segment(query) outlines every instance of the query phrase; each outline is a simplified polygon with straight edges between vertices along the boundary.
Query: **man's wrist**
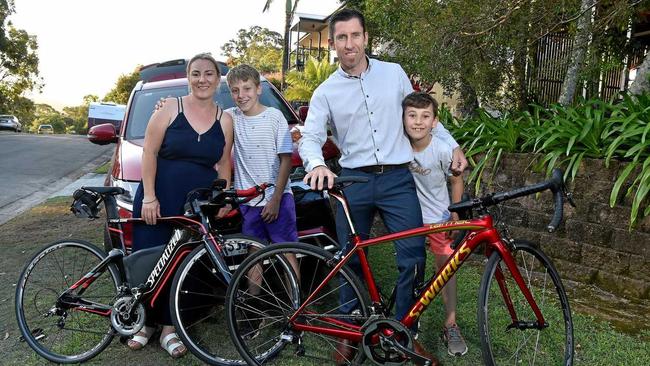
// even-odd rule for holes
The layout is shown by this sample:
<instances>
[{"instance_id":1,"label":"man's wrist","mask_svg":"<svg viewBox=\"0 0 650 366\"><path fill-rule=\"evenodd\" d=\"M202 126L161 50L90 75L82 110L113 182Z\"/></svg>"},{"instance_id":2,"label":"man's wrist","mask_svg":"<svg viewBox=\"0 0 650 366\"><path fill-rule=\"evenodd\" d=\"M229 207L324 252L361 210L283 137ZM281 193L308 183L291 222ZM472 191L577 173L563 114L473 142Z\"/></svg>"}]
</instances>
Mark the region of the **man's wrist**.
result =
<instances>
[{"instance_id":1,"label":"man's wrist","mask_svg":"<svg viewBox=\"0 0 650 366\"><path fill-rule=\"evenodd\" d=\"M316 168L320 166L327 167L324 161L322 160L316 160L316 161L308 163L306 167L306 171L310 172L314 170Z\"/></svg>"}]
</instances>

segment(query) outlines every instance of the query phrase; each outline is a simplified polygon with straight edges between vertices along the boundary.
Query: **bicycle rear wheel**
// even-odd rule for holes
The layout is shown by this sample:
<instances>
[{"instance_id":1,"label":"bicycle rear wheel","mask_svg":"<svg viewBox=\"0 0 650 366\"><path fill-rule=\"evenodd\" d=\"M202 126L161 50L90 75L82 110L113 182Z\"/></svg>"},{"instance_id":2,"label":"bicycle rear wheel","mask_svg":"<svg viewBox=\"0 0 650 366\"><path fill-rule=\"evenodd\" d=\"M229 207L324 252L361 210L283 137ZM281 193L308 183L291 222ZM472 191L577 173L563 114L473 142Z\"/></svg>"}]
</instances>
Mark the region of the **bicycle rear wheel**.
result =
<instances>
[{"instance_id":1,"label":"bicycle rear wheel","mask_svg":"<svg viewBox=\"0 0 650 366\"><path fill-rule=\"evenodd\" d=\"M536 318L530 306L497 252L492 253L487 263L479 290L479 303L478 316L484 363L488 365L572 365L574 348L573 329L571 314L567 297L559 275L551 261L543 252L531 243L516 240L512 254L525 283L530 290L548 326L542 329L528 328L523 330L507 328L513 323L496 276L503 275L505 286L510 296L517 320L532 323Z\"/></svg>"},{"instance_id":2,"label":"bicycle rear wheel","mask_svg":"<svg viewBox=\"0 0 650 366\"><path fill-rule=\"evenodd\" d=\"M296 358L305 358L304 364L324 363L329 365L336 354L342 363L359 364L365 356L359 345L351 345L352 354L345 355L338 352L337 347L343 340L326 334L304 331L296 331L288 320L301 304L321 283L337 262L330 253L319 248L301 243L272 244L244 261L233 276L226 298L228 327L232 339L243 358L251 365L264 364L273 360L274 364L290 364L298 362ZM350 330L365 323L369 315L369 304L362 286L357 278L348 267L342 267L338 276L329 281L313 300L305 308L296 321L301 324L336 330ZM341 305L341 291L346 286L352 295L345 301L346 309ZM290 258L295 258L299 273L293 270ZM296 347L290 352L280 350L289 345Z\"/></svg>"},{"instance_id":3,"label":"bicycle rear wheel","mask_svg":"<svg viewBox=\"0 0 650 366\"><path fill-rule=\"evenodd\" d=\"M170 301L172 320L176 329L183 342L195 356L212 365L233 366L246 364L241 358L237 350L229 339L226 322L224 301L226 292L228 286L223 277L215 267L205 246L201 245L193 250L183 262L176 272L172 286ZM225 236L226 241L223 253L229 254L223 258L232 271L240 264L252 248L260 250L266 245L252 237L241 235Z\"/></svg>"},{"instance_id":4,"label":"bicycle rear wheel","mask_svg":"<svg viewBox=\"0 0 650 366\"><path fill-rule=\"evenodd\" d=\"M109 318L110 312L102 315L85 310L83 306L74 307L60 303L59 296L105 258L104 252L90 243L82 241L67 240L53 243L40 251L28 262L18 281L15 300L17 321L24 340L41 356L52 362L61 363L77 363L86 361L98 354L109 345L114 335ZM91 285L86 288L81 298L85 301L106 304L109 309L117 293L118 278L112 267L107 267L108 271L101 272Z\"/></svg>"}]
</instances>

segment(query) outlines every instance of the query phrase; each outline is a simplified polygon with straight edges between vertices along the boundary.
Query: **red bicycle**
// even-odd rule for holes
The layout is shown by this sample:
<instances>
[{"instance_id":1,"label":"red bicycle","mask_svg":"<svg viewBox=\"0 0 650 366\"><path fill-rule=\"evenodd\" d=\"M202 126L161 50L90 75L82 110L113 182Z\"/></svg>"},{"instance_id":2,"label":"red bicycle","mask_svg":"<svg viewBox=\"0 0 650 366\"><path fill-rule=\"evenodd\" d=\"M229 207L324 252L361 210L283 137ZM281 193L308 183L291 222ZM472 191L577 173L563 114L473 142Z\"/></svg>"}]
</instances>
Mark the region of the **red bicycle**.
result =
<instances>
[{"instance_id":1,"label":"red bicycle","mask_svg":"<svg viewBox=\"0 0 650 366\"><path fill-rule=\"evenodd\" d=\"M227 321L231 337L242 357L250 364L263 364L272 360L284 364L283 360L308 357L332 362L339 343L352 344L356 350L346 360L348 364L360 364L366 357L378 365L400 365L409 361L430 366L434 362L414 352L411 328L452 276L458 271L473 252L480 248L487 260L478 295L478 320L483 358L485 365L504 364L572 365L574 350L573 327L569 303L559 275L552 262L536 244L511 238L505 225L497 224L487 208L507 200L548 190L554 194L555 213L547 230L554 231L561 222L565 197L573 204L564 184L561 171L555 170L550 180L506 192L492 194L452 205L449 209L473 218L431 225L363 240L354 228L343 187L366 179L353 177L338 178L329 194L341 203L351 230L349 250L333 254L298 243L272 245L247 258L233 275L227 294ZM408 314L400 322L391 318L392 301L385 299L379 291L364 248L409 237L451 230L466 230L466 234L449 259L428 282L418 287L413 304ZM353 255L359 256L363 273L363 282L345 265ZM355 298L342 303L340 291L349 285ZM294 255L299 261L299 273L293 270L287 259L289 255ZM342 312L342 305L355 310ZM289 345L295 348L293 352L286 352Z\"/></svg>"}]
</instances>

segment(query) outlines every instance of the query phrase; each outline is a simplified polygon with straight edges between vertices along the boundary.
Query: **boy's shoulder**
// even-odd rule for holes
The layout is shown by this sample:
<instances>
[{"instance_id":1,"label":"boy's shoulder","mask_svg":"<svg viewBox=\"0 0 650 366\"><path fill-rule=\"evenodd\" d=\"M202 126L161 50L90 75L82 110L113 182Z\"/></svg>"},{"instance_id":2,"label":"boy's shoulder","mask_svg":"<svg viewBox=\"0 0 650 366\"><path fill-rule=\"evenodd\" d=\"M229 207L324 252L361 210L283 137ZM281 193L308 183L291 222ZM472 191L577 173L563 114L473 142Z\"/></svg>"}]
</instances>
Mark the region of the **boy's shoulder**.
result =
<instances>
[{"instance_id":1,"label":"boy's shoulder","mask_svg":"<svg viewBox=\"0 0 650 366\"><path fill-rule=\"evenodd\" d=\"M434 133L429 144L420 154L424 154L432 156L436 160L447 160L451 159L453 152L451 145L445 140L441 138L436 136Z\"/></svg>"},{"instance_id":2,"label":"boy's shoulder","mask_svg":"<svg viewBox=\"0 0 650 366\"><path fill-rule=\"evenodd\" d=\"M431 144L429 145L434 147L436 151L447 152L452 153L453 149L449 142L441 136L437 134L434 129L432 133L432 138L430 143Z\"/></svg>"}]
</instances>

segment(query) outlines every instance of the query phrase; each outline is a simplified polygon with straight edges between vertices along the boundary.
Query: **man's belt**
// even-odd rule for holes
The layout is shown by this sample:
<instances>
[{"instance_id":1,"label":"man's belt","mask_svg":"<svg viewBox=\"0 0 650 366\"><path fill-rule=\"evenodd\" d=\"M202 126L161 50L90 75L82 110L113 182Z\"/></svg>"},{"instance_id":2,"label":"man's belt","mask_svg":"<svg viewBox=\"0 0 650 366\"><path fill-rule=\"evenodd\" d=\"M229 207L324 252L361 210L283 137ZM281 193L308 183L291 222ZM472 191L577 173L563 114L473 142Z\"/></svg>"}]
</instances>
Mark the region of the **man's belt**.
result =
<instances>
[{"instance_id":1,"label":"man's belt","mask_svg":"<svg viewBox=\"0 0 650 366\"><path fill-rule=\"evenodd\" d=\"M375 165L355 168L353 170L358 170L367 173L382 174L392 170L404 168L408 168L409 163L404 163L402 164Z\"/></svg>"}]
</instances>

